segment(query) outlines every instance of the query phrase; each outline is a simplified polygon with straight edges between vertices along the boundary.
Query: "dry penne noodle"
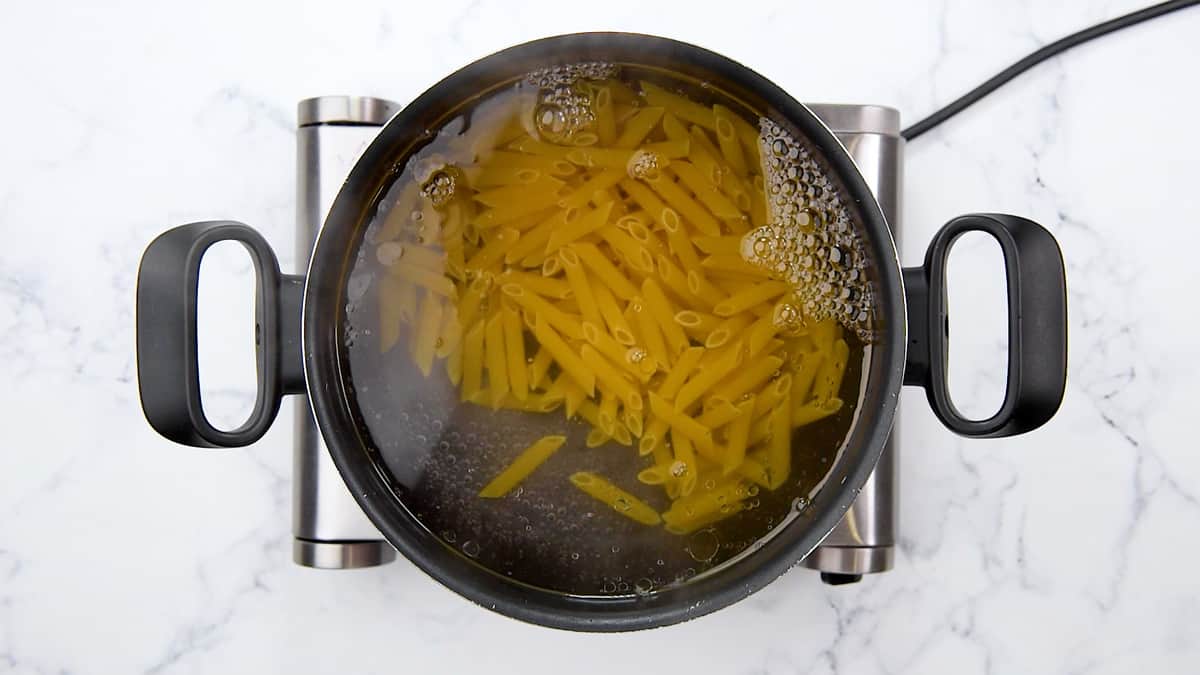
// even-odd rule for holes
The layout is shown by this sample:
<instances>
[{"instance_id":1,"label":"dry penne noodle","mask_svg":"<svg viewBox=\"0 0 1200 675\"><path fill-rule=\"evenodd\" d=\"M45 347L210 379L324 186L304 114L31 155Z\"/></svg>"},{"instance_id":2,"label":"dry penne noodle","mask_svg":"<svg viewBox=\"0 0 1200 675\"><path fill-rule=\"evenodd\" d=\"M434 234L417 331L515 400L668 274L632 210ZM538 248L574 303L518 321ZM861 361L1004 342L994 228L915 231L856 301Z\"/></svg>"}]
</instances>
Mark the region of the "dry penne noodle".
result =
<instances>
[{"instance_id":1,"label":"dry penne noodle","mask_svg":"<svg viewBox=\"0 0 1200 675\"><path fill-rule=\"evenodd\" d=\"M621 272L592 244L580 242L572 245L572 246L580 260L618 297L627 300L637 294L636 286Z\"/></svg>"},{"instance_id":2,"label":"dry penne noodle","mask_svg":"<svg viewBox=\"0 0 1200 675\"><path fill-rule=\"evenodd\" d=\"M756 403L756 397L752 396L746 400L739 403L736 407L738 415L732 422L728 435L722 463L722 473L728 475L737 469L744 461L753 413Z\"/></svg>"},{"instance_id":3,"label":"dry penne noodle","mask_svg":"<svg viewBox=\"0 0 1200 675\"><path fill-rule=\"evenodd\" d=\"M566 442L566 436L554 435L544 437L529 446L518 455L510 465L490 482L480 491L479 496L487 498L496 498L504 496L555 453Z\"/></svg>"},{"instance_id":4,"label":"dry penne noodle","mask_svg":"<svg viewBox=\"0 0 1200 675\"><path fill-rule=\"evenodd\" d=\"M612 210L612 204L610 203L588 212L572 222L561 227L551 234L544 251L547 255L553 253L562 247L599 229L607 223Z\"/></svg>"},{"instance_id":5,"label":"dry penne noodle","mask_svg":"<svg viewBox=\"0 0 1200 675\"><path fill-rule=\"evenodd\" d=\"M678 213L686 223L701 233L710 236L719 236L721 232L720 223L707 209L694 199L678 184L668 175L662 174L655 178L649 178L645 181L662 198L664 202Z\"/></svg>"}]
</instances>

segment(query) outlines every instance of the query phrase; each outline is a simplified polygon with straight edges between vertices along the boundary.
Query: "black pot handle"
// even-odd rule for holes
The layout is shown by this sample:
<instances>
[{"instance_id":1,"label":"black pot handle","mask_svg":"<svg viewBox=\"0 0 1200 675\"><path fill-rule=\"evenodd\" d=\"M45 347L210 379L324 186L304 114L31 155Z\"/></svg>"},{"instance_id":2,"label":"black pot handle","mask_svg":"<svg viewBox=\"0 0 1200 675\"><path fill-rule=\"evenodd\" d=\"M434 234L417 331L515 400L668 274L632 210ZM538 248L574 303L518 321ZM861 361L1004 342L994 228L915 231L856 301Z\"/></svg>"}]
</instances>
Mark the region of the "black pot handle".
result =
<instances>
[{"instance_id":1,"label":"black pot handle","mask_svg":"<svg viewBox=\"0 0 1200 675\"><path fill-rule=\"evenodd\" d=\"M139 267L136 306L137 364L140 396L144 413L151 426L167 439L197 447L241 447L257 441L272 424L284 394L304 392L303 360L300 342L300 314L303 295L303 276L281 275L276 256L266 241L256 230L234 221L206 221L175 227L155 239L146 249ZM200 393L197 346L197 295L200 263L209 246L223 240L239 241L247 249L256 271L256 307L257 395L254 408L246 422L232 431L216 429L204 415Z\"/></svg>"},{"instance_id":2,"label":"black pot handle","mask_svg":"<svg viewBox=\"0 0 1200 675\"><path fill-rule=\"evenodd\" d=\"M947 427L961 435L972 437L1000 437L1016 435L1037 428L1050 419L1061 404L1066 382L1067 327L1065 277L1062 254L1052 234L1031 220L1003 214L969 214L950 220L935 236L928 249L923 268L905 268L904 274L910 337L904 383L925 387L932 410ZM956 410L948 390L947 375L948 319L945 270L950 251L957 237L972 231L986 232L996 239L1002 249L1007 279L1008 302L1009 354L1006 395L998 412L986 420L969 420Z\"/></svg>"}]
</instances>

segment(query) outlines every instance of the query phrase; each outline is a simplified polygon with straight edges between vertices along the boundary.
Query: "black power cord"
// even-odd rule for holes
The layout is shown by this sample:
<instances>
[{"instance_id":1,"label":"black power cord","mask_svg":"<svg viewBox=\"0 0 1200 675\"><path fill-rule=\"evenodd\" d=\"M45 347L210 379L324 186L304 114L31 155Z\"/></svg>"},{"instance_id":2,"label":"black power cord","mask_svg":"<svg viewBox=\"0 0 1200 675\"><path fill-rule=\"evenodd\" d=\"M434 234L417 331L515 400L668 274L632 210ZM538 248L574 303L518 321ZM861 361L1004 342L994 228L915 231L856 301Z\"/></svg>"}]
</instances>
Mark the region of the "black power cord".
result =
<instances>
[{"instance_id":1,"label":"black power cord","mask_svg":"<svg viewBox=\"0 0 1200 675\"><path fill-rule=\"evenodd\" d=\"M1200 0L1172 0L1121 16L1069 35L1045 46L1028 55L957 99L925 118L903 130L901 135L907 140L912 140L944 122L1009 81L1045 60L1093 39L1187 7L1199 4Z\"/></svg>"}]
</instances>

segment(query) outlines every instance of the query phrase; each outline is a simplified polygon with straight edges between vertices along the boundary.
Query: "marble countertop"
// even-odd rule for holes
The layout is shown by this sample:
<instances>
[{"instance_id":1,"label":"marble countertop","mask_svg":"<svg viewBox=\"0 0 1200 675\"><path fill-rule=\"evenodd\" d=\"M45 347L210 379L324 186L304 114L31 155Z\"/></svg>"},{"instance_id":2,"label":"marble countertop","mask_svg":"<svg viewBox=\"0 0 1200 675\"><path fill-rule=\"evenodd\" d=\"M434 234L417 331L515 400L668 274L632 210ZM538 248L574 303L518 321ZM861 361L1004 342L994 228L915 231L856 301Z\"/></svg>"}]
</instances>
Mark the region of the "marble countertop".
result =
<instances>
[{"instance_id":1,"label":"marble countertop","mask_svg":"<svg viewBox=\"0 0 1200 675\"><path fill-rule=\"evenodd\" d=\"M1056 233L1065 254L1070 295L1070 384L1060 414L1041 430L997 442L961 440L938 426L919 392L907 392L902 405L900 540L895 570L852 586L828 587L800 568L730 609L672 628L618 636L575 635L531 627L479 609L442 588L407 563L340 573L301 569L290 562L291 427L284 422L246 451L203 451L175 446L152 433L139 410L133 351L133 299L137 262L148 240L174 223L232 217L259 227L292 270L295 101L326 93L368 94L405 101L460 65L505 46L550 33L604 29L650 32L698 43L742 61L804 100L895 105L910 123L1033 49L1065 33L1130 10L1138 2L988 3L947 0L722 4L632 2L527 4L455 0L420 3L169 3L137 0L102 9L99 3L26 3L0 11L0 377L0 673L520 672L857 673L1179 673L1200 664L1200 463L1192 427L1200 403L1194 291L1200 284L1194 253L1200 249L1200 155L1190 121L1200 102L1192 68L1200 55L1200 9L1181 13L1093 43L1041 67L907 148L902 259L916 265L934 229L960 212L1007 211L1036 219ZM955 390L969 411L997 402L1002 346L997 306L980 307L969 291L954 296ZM955 287L996 297L996 252L972 240L952 272ZM230 263L232 289L247 287L249 269ZM232 336L246 326L241 309L222 318ZM244 373L239 365L214 367L214 381Z\"/></svg>"}]
</instances>

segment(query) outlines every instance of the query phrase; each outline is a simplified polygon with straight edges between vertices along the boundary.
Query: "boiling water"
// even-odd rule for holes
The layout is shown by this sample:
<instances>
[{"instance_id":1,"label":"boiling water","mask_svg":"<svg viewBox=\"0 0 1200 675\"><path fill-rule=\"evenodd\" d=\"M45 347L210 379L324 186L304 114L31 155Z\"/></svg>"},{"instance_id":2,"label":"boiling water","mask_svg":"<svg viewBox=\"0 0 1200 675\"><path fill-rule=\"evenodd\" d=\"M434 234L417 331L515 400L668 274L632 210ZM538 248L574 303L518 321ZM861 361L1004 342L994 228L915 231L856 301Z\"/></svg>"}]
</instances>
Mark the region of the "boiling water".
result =
<instances>
[{"instance_id":1,"label":"boiling water","mask_svg":"<svg viewBox=\"0 0 1200 675\"><path fill-rule=\"evenodd\" d=\"M362 423L400 500L426 528L455 550L495 573L537 587L578 595L649 594L726 564L797 516L820 487L847 437L860 398L862 367L874 338L870 268L853 219L813 151L791 132L710 86L637 66L592 63L544 70L463 104L449 122L398 168L392 184L382 195L347 284L346 336L351 379ZM790 290L753 311L771 318L783 343L772 347L782 366L760 385L762 392L781 376L799 377L818 325L838 324L849 349L844 375L836 392L841 409L791 431L791 467L786 480L770 489L771 478L723 470L705 457L683 462L674 443L641 457L637 432L623 445L615 423L604 432L578 415L567 420L562 406L545 413L528 411L510 395L498 409L486 395L465 401L461 351L470 339L470 326L453 325L467 289L481 289L485 301L477 315L500 312L504 272L517 269L566 284L553 255L540 260L540 245L528 257L475 270L465 265L501 235L481 230L489 212L509 206L479 203L498 187L526 185L518 203L541 200L538 189L555 191L540 209L505 226L518 243L562 209L557 202L606 170L573 150L606 147L649 105L641 83L648 81L703 107L720 104L738 116L741 130L752 129L758 153L742 148L747 164L738 181L717 135L685 118L701 108L670 109L635 146L661 150L634 153L624 170L630 179L654 178L673 161L704 163L703 158L669 159L667 117L681 125L718 160L709 178L726 189L732 180L757 192L742 199L736 189L725 190L746 217L720 219L723 238L740 237L737 248L712 254L767 270ZM657 466L678 499L682 488L697 496L732 485L726 501L704 522L669 529L637 522L576 488L568 478L581 470L598 474L661 513L672 513L673 498L663 484L645 484L645 470ZM478 495L525 448L546 435L565 435L565 444L502 498L486 500ZM662 266L638 270L637 261L616 253L617 245L589 231L577 240L612 254L613 263L634 280L655 276ZM611 199L613 211L643 212L620 181L585 201L598 207ZM684 262L657 219L644 213L647 227L682 267ZM531 365L537 349L530 312L523 312L523 355ZM572 292L556 301L568 311L585 311ZM639 385L654 392L669 368ZM503 171L481 170L498 156L508 162ZM726 289L734 293L738 275L746 270L729 272ZM629 358L648 357L639 339ZM692 333L688 346L704 345L704 336ZM747 339L751 328L743 325L732 339ZM751 457L767 462L764 449L751 448ZM511 182L480 185L502 174ZM547 380L564 375L553 365ZM576 352L585 340L567 340Z\"/></svg>"}]
</instances>

